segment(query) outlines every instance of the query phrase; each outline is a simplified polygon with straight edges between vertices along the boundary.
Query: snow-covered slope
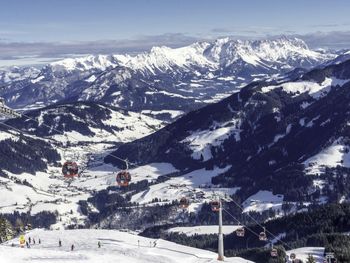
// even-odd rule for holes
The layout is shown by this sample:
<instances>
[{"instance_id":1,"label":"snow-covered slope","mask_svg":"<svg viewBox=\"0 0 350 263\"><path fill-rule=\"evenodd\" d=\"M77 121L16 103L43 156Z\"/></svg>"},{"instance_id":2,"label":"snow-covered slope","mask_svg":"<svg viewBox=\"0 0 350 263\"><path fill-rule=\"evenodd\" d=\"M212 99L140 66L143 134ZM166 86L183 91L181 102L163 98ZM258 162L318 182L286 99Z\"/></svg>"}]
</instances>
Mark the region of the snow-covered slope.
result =
<instances>
[{"instance_id":1,"label":"snow-covered slope","mask_svg":"<svg viewBox=\"0 0 350 263\"><path fill-rule=\"evenodd\" d=\"M40 72L40 70L36 68L32 67L14 67L16 66L12 67L0 68L0 85L8 84L12 82L13 81L19 81L27 79L35 78Z\"/></svg>"},{"instance_id":2,"label":"snow-covered slope","mask_svg":"<svg viewBox=\"0 0 350 263\"><path fill-rule=\"evenodd\" d=\"M320 152L313 156L309 158L304 162L306 169L309 174L319 174L324 173L325 168L341 166L350 168L350 161L349 146L344 144L344 138L340 138L335 140L332 144L325 148Z\"/></svg>"},{"instance_id":3,"label":"snow-covered slope","mask_svg":"<svg viewBox=\"0 0 350 263\"><path fill-rule=\"evenodd\" d=\"M251 196L246 200L243 203L244 210L242 211L246 213L252 211L256 212L260 212L271 209L280 211L283 209L281 209L283 201L283 195L273 195L273 193L268 191L260 191L255 194Z\"/></svg>"},{"instance_id":4,"label":"snow-covered slope","mask_svg":"<svg viewBox=\"0 0 350 263\"><path fill-rule=\"evenodd\" d=\"M210 262L216 262L216 253L180 245L160 239L156 240L142 237L135 234L110 230L76 230L54 231L48 231L37 229L26 234L26 240L30 237L36 239L36 245L32 244L31 249L23 248L19 248L18 239L10 240L4 245L0 245L0 253L2 262L11 263L18 263L32 261L39 261L45 263L72 262L77 262L95 263L99 262L112 263L119 262L142 263L146 262L165 263L187 262L191 263ZM239 258L226 258L225 261L235 263L252 262ZM62 247L57 246L60 239L62 242ZM74 251L70 251L72 243L74 246ZM101 242L101 248L98 248L98 242ZM16 247L10 247L13 242ZM41 244L37 244L40 237Z\"/></svg>"},{"instance_id":5,"label":"snow-covered slope","mask_svg":"<svg viewBox=\"0 0 350 263\"><path fill-rule=\"evenodd\" d=\"M131 141L149 134L163 126L162 122L146 115L110 106L94 103L79 102L75 103L70 103L54 105L26 113L26 116L16 119L8 120L7 124L37 136L46 137L59 141L69 140L69 143L78 144L84 141L89 143L100 142L112 142L114 143Z\"/></svg>"}]
</instances>

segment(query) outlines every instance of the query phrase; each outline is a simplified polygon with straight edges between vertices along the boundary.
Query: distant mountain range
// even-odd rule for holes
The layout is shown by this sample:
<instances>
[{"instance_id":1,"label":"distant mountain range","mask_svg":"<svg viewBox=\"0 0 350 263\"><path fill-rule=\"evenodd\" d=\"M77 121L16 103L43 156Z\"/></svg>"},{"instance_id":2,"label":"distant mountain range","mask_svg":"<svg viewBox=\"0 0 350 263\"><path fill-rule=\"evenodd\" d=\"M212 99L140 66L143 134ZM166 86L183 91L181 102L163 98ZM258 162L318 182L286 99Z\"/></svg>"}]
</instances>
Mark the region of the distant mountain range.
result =
<instances>
[{"instance_id":1,"label":"distant mountain range","mask_svg":"<svg viewBox=\"0 0 350 263\"><path fill-rule=\"evenodd\" d=\"M199 42L182 48L154 47L150 52L146 52L135 55L91 55L86 57L66 59L49 64L39 70L31 68L11 68L7 70L0 71L0 83L5 86L0 92L10 106L17 108L29 108L45 106L58 102L85 101L93 101L136 111L147 111L157 115L166 111L176 111L175 116L219 100L228 96L250 82L265 79L276 79L286 77L294 77L296 67L299 72L327 62L336 58L338 54L321 51L310 50L304 42L299 39L282 37L274 40L244 41L227 38L219 39L212 42Z\"/></svg>"}]
</instances>

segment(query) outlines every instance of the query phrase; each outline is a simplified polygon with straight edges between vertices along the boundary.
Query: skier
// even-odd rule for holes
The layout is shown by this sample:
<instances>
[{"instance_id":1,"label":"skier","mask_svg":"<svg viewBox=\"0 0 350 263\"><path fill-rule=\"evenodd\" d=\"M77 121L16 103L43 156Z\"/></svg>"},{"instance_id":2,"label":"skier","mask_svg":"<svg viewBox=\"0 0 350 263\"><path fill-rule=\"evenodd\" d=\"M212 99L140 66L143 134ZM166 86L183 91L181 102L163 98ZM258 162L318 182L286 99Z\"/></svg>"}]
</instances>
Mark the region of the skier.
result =
<instances>
[{"instance_id":1,"label":"skier","mask_svg":"<svg viewBox=\"0 0 350 263\"><path fill-rule=\"evenodd\" d=\"M102 242L98 241L98 248L101 248L101 243Z\"/></svg>"},{"instance_id":2,"label":"skier","mask_svg":"<svg viewBox=\"0 0 350 263\"><path fill-rule=\"evenodd\" d=\"M35 246L35 242L36 244L34 237L33 239L33 243Z\"/></svg>"},{"instance_id":3,"label":"skier","mask_svg":"<svg viewBox=\"0 0 350 263\"><path fill-rule=\"evenodd\" d=\"M59 238L59 247L62 247L62 242Z\"/></svg>"},{"instance_id":4,"label":"skier","mask_svg":"<svg viewBox=\"0 0 350 263\"><path fill-rule=\"evenodd\" d=\"M74 249L74 244L72 244L71 247L71 251L75 250Z\"/></svg>"},{"instance_id":5,"label":"skier","mask_svg":"<svg viewBox=\"0 0 350 263\"><path fill-rule=\"evenodd\" d=\"M31 242L31 237L28 238L29 242L30 244Z\"/></svg>"},{"instance_id":6,"label":"skier","mask_svg":"<svg viewBox=\"0 0 350 263\"><path fill-rule=\"evenodd\" d=\"M156 239L153 243L154 247L156 247L157 243Z\"/></svg>"},{"instance_id":7,"label":"skier","mask_svg":"<svg viewBox=\"0 0 350 263\"><path fill-rule=\"evenodd\" d=\"M38 239L39 244L41 244L41 239L39 237L39 241Z\"/></svg>"},{"instance_id":8,"label":"skier","mask_svg":"<svg viewBox=\"0 0 350 263\"><path fill-rule=\"evenodd\" d=\"M27 240L26 243L27 248L30 248L30 245Z\"/></svg>"}]
</instances>

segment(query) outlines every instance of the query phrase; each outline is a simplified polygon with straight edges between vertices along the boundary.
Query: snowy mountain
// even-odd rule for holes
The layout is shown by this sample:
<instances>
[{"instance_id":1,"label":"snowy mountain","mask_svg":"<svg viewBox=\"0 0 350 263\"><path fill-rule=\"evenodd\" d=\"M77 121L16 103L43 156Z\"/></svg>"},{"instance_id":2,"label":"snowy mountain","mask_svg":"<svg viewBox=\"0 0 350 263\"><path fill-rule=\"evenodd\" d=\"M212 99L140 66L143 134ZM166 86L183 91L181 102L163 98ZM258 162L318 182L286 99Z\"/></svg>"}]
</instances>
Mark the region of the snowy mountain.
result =
<instances>
[{"instance_id":1,"label":"snowy mountain","mask_svg":"<svg viewBox=\"0 0 350 263\"><path fill-rule=\"evenodd\" d=\"M32 67L18 67L14 66L12 67L0 68L0 85L9 84L14 81L19 81L30 78L35 78L38 73L39 75L40 71L40 70L36 68Z\"/></svg>"},{"instance_id":2,"label":"snowy mountain","mask_svg":"<svg viewBox=\"0 0 350 263\"><path fill-rule=\"evenodd\" d=\"M93 143L106 142L127 142L144 136L162 127L163 123L141 113L132 112L127 110L106 105L89 102L75 102L77 103L56 104L26 113L24 117L8 120L6 123L11 126L41 138L48 138L63 141L67 138L71 144L77 144L85 142ZM72 139L76 136L76 140Z\"/></svg>"},{"instance_id":3,"label":"snowy mountain","mask_svg":"<svg viewBox=\"0 0 350 263\"><path fill-rule=\"evenodd\" d=\"M153 111L180 111L187 112L228 96L250 82L272 77L276 78L296 68L310 68L335 58L335 54L321 52L310 50L302 40L282 37L274 40L244 41L225 38L210 42L199 42L182 48L154 47L151 51L134 55L100 55L66 59L49 64L42 68L38 74L25 78L21 77L8 83L0 95L4 96L10 106L18 108L48 105L55 102L72 101L93 101L138 111L144 110Z\"/></svg>"},{"instance_id":4,"label":"snowy mountain","mask_svg":"<svg viewBox=\"0 0 350 263\"><path fill-rule=\"evenodd\" d=\"M221 101L192 112L153 134L133 142L122 145L113 154L141 163L164 162L171 163L178 170L222 169L217 176L211 179L211 183L224 187L238 187L238 194L244 200L264 189L284 196L284 200L295 201L308 198L316 192L320 195L320 188L328 185L324 191L330 195L334 182L330 182L330 168L341 168L343 172L349 168L349 116L350 60L344 62L312 70L293 80L256 82L245 87L239 92ZM107 156L106 162L119 164ZM317 173L321 178L309 176ZM343 198L349 199L345 190ZM297 192L304 192L303 197ZM273 194L269 200L274 201Z\"/></svg>"}]
</instances>

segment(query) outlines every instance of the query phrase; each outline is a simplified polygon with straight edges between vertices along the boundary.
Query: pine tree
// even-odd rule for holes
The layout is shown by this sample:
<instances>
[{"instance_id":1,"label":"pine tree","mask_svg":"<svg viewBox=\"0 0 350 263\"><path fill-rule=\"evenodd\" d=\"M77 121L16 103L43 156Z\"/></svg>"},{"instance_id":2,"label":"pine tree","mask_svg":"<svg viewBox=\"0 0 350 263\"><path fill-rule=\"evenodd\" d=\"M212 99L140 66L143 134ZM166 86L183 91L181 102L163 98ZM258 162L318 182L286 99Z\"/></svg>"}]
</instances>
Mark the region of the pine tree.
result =
<instances>
[{"instance_id":1,"label":"pine tree","mask_svg":"<svg viewBox=\"0 0 350 263\"><path fill-rule=\"evenodd\" d=\"M8 240L12 238L13 236L13 230L12 226L10 222L4 218L0 218L0 240L3 242Z\"/></svg>"}]
</instances>

